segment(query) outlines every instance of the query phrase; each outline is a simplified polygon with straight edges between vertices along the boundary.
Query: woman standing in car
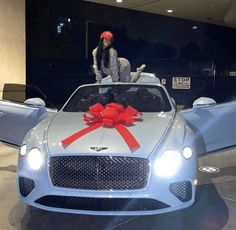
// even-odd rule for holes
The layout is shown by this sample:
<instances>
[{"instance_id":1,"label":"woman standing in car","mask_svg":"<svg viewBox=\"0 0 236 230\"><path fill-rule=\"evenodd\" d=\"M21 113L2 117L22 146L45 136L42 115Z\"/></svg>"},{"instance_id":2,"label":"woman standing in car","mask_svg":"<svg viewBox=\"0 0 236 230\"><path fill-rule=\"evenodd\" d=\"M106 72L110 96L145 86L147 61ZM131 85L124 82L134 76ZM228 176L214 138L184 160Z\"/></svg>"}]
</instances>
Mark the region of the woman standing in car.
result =
<instances>
[{"instance_id":1,"label":"woman standing in car","mask_svg":"<svg viewBox=\"0 0 236 230\"><path fill-rule=\"evenodd\" d=\"M93 55L94 68L96 76L96 81L101 84L102 79L107 76L111 76L112 81L115 82L121 81L122 82L136 82L138 79L141 73L146 66L147 65L142 65L141 67L137 68L137 72L131 77L131 68L130 63L127 59L123 58L118 58L118 56L117 52L113 47L113 35L110 31L106 31L101 34L100 39L98 45L98 47L94 49L92 53Z\"/></svg>"}]
</instances>

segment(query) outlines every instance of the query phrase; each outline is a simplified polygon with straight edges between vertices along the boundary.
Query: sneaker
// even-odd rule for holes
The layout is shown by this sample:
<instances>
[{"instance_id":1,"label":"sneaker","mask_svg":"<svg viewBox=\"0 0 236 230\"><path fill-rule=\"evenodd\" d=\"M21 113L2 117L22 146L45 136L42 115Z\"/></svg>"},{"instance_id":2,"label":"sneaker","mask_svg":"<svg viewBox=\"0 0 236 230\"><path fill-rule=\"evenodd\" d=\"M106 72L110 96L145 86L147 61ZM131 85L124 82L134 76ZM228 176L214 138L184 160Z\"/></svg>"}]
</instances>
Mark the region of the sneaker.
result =
<instances>
[{"instance_id":1,"label":"sneaker","mask_svg":"<svg viewBox=\"0 0 236 230\"><path fill-rule=\"evenodd\" d=\"M131 77L130 83L131 81L133 83L138 81L141 76L142 71L145 69L146 65L144 64L142 65L136 69L136 71Z\"/></svg>"},{"instance_id":2,"label":"sneaker","mask_svg":"<svg viewBox=\"0 0 236 230\"><path fill-rule=\"evenodd\" d=\"M136 71L140 73L143 72L144 68L145 70L146 65L144 64L143 64L135 70L138 70Z\"/></svg>"}]
</instances>

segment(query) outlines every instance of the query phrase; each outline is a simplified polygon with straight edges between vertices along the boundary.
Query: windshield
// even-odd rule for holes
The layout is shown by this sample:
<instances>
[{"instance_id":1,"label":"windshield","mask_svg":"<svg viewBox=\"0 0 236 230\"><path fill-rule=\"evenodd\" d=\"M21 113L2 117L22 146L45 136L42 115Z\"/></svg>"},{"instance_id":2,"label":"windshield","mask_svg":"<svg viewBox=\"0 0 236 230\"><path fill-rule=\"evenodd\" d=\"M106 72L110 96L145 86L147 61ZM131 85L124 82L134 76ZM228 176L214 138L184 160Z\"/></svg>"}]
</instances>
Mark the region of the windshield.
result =
<instances>
[{"instance_id":1,"label":"windshield","mask_svg":"<svg viewBox=\"0 0 236 230\"><path fill-rule=\"evenodd\" d=\"M69 112L84 112L88 111L89 107L97 103L101 103L103 105L110 103L119 103L126 107L131 106L141 112L167 112L172 109L168 98L165 92L162 87L156 86L134 85L128 85L100 85L88 86L78 89L66 105L62 111Z\"/></svg>"}]
</instances>

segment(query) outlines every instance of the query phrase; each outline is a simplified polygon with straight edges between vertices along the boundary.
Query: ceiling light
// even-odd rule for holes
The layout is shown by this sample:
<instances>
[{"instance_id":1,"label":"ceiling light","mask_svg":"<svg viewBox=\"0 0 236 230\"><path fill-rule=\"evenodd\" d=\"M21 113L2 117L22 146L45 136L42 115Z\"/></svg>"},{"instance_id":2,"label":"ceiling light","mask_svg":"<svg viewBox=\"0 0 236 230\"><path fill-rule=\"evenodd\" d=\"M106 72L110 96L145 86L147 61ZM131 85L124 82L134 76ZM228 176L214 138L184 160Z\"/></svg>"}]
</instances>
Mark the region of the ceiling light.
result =
<instances>
[{"instance_id":1,"label":"ceiling light","mask_svg":"<svg viewBox=\"0 0 236 230\"><path fill-rule=\"evenodd\" d=\"M122 0L116 0L117 3L122 3L124 1Z\"/></svg>"},{"instance_id":2,"label":"ceiling light","mask_svg":"<svg viewBox=\"0 0 236 230\"><path fill-rule=\"evenodd\" d=\"M173 13L173 10L169 9L171 10L167 10L167 13Z\"/></svg>"}]
</instances>

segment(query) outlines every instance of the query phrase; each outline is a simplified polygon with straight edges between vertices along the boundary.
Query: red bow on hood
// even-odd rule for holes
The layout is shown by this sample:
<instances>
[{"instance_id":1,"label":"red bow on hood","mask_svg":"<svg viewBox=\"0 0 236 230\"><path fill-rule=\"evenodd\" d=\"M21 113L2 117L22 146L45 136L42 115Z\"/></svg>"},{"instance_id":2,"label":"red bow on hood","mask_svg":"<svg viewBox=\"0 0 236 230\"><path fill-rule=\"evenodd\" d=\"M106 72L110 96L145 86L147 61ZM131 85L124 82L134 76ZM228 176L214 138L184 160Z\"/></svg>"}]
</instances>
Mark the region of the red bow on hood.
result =
<instances>
[{"instance_id":1,"label":"red bow on hood","mask_svg":"<svg viewBox=\"0 0 236 230\"><path fill-rule=\"evenodd\" d=\"M132 152L141 147L135 138L129 131L126 127L132 125L136 121L141 121L142 114L129 105L126 109L123 105L116 103L111 103L106 105L105 107L99 103L97 104L90 106L88 111L84 114L84 120L88 125L88 127L68 137L61 142L65 148L73 142L81 137L94 130L101 127L115 128L120 134L129 147Z\"/></svg>"}]
</instances>

